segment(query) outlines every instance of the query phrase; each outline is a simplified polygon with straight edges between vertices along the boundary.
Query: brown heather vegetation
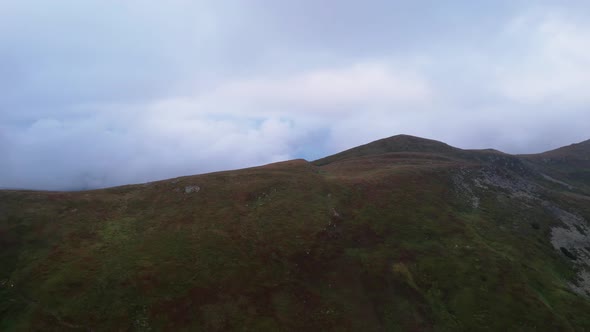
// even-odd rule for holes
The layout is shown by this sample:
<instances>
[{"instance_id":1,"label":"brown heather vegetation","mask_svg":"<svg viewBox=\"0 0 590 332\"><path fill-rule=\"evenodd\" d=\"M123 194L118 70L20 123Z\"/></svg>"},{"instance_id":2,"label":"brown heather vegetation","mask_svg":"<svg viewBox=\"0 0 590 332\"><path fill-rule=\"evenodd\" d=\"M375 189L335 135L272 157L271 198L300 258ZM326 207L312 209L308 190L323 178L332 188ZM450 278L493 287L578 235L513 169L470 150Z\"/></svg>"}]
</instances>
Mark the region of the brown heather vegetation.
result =
<instances>
[{"instance_id":1,"label":"brown heather vegetation","mask_svg":"<svg viewBox=\"0 0 590 332\"><path fill-rule=\"evenodd\" d=\"M192 176L144 184L81 192L0 191L0 330L37 331L89 330L96 331L156 331L161 330L214 331L510 331L590 331L590 300L582 277L588 267L585 257L590 258L590 243L584 223L590 220L590 148L588 142L539 155L513 156L491 150L465 151L439 142L408 136L394 136L313 162L295 160L254 168ZM184 190L190 186L198 186L199 190Z\"/></svg>"}]
</instances>

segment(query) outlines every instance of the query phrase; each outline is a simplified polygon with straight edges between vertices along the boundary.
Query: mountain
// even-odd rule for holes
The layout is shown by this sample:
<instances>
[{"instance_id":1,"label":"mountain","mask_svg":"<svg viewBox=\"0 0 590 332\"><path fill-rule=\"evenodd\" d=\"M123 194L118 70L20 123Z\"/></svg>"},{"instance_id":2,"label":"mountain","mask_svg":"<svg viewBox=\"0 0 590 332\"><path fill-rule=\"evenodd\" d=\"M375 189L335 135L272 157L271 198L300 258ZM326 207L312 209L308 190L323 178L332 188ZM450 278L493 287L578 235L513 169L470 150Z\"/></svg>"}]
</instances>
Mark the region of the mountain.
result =
<instances>
[{"instance_id":1,"label":"mountain","mask_svg":"<svg viewBox=\"0 0 590 332\"><path fill-rule=\"evenodd\" d=\"M552 179L561 179L555 183L566 183L566 186L582 188L586 190L590 190L589 182L590 184L590 140L585 141L538 154L530 155L522 155L521 158L538 166L544 177Z\"/></svg>"},{"instance_id":2,"label":"mountain","mask_svg":"<svg viewBox=\"0 0 590 332\"><path fill-rule=\"evenodd\" d=\"M397 135L391 137L379 140L332 155L314 162L317 165L323 165L342 160L367 156L372 156L390 153L399 153L403 152L420 153L445 154L451 154L461 151L444 143L433 140L407 135Z\"/></svg>"},{"instance_id":3,"label":"mountain","mask_svg":"<svg viewBox=\"0 0 590 332\"><path fill-rule=\"evenodd\" d=\"M590 181L586 159L590 152L588 141L537 155L511 155L493 150L464 150L431 140L402 135L370 143L313 162L294 160L259 167L185 177L143 184L80 192L0 191L0 330L84 330L299 331L431 331L526 330L577 331L590 330Z\"/></svg>"},{"instance_id":4,"label":"mountain","mask_svg":"<svg viewBox=\"0 0 590 332\"><path fill-rule=\"evenodd\" d=\"M571 159L582 160L590 161L590 139L582 142L573 144L543 153L536 155L536 156L555 161Z\"/></svg>"}]
</instances>

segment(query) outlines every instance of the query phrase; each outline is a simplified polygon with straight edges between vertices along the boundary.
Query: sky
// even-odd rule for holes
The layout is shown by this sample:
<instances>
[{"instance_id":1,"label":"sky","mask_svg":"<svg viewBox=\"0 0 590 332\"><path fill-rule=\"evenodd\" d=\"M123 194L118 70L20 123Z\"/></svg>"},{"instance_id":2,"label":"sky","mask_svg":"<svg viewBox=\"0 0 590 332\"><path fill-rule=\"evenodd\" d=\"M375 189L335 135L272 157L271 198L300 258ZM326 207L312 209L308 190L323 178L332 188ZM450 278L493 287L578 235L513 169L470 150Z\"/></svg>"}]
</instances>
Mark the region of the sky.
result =
<instances>
[{"instance_id":1,"label":"sky","mask_svg":"<svg viewBox=\"0 0 590 332\"><path fill-rule=\"evenodd\" d=\"M439 140L461 148L494 148L510 153L535 153L590 139L590 5L587 1L461 0L452 1L336 0L201 0L197 1L179 0L0 0L0 187L57 190L79 190L143 182L207 172L240 168L297 158L312 160L381 138L404 133Z\"/></svg>"}]
</instances>

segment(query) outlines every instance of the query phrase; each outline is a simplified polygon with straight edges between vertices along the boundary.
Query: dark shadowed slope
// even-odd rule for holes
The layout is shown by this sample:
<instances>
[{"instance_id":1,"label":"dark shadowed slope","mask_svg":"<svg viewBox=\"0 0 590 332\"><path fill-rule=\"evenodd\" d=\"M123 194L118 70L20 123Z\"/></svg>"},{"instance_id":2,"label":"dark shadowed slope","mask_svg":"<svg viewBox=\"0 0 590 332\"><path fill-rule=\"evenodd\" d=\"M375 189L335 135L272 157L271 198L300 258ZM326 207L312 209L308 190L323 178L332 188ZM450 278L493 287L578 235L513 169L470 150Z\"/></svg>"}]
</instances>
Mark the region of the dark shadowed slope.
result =
<instances>
[{"instance_id":1,"label":"dark shadowed slope","mask_svg":"<svg viewBox=\"0 0 590 332\"><path fill-rule=\"evenodd\" d=\"M83 192L0 191L0 330L81 330L302 331L475 331L532 330L577 331L590 330L590 200L587 180L577 177L576 188L559 184L569 179L545 177L552 169L532 156L513 156L490 150L475 151L461 150L439 142L408 136L395 136L310 163L297 160L229 172L212 173L138 185Z\"/></svg>"}]
</instances>

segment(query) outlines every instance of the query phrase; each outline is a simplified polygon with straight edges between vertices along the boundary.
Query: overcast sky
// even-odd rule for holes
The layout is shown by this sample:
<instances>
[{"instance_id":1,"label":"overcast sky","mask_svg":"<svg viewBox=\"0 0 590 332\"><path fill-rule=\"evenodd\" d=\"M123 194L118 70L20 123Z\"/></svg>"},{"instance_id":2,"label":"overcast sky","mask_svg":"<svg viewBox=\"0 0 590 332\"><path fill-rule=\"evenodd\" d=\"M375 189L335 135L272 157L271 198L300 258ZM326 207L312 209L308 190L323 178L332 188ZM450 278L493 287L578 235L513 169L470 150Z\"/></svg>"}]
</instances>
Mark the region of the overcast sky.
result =
<instances>
[{"instance_id":1,"label":"overcast sky","mask_svg":"<svg viewBox=\"0 0 590 332\"><path fill-rule=\"evenodd\" d=\"M285 0L187 1L111 0L1 0L0 11L0 187L51 189L96 188L262 164L294 158L314 159L374 140L403 133L441 140L461 148L495 148L512 153L539 152L590 138L590 4L586 1L505 1Z\"/></svg>"}]
</instances>

